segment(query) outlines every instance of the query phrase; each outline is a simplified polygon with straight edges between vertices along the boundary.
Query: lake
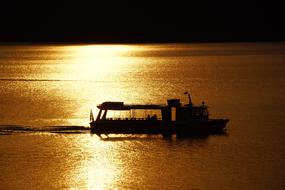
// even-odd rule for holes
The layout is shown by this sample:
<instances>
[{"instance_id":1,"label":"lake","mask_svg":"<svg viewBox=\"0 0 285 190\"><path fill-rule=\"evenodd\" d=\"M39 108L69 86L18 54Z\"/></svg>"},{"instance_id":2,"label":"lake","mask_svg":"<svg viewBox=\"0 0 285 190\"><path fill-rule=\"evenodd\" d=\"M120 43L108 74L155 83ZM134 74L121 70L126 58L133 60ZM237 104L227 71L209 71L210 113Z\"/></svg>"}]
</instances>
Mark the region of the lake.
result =
<instances>
[{"instance_id":1,"label":"lake","mask_svg":"<svg viewBox=\"0 0 285 190\"><path fill-rule=\"evenodd\" d=\"M285 187L285 43L190 43L186 44L51 44L44 45L14 44L0 44L0 189L281 189ZM183 104L188 101L185 91L190 92L194 104L200 104L203 100L209 106L211 118L230 118L226 134L186 138L164 138L159 135L112 135L103 139L91 134L89 130L89 115L91 108L95 116L98 112L96 105L106 101L122 101L128 103L157 104L165 103L168 98L180 98Z\"/></svg>"}]
</instances>

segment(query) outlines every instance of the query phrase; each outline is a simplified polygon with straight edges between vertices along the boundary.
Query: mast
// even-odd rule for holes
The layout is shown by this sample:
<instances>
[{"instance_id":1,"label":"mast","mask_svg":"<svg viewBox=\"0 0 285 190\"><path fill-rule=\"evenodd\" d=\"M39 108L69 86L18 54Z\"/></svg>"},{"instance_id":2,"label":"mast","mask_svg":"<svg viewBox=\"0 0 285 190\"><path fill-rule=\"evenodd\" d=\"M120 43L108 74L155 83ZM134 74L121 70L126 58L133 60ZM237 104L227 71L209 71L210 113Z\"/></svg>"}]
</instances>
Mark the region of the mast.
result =
<instances>
[{"instance_id":1,"label":"mast","mask_svg":"<svg viewBox=\"0 0 285 190\"><path fill-rule=\"evenodd\" d=\"M190 104L192 107L192 102L191 98L190 93L188 93L187 91L183 94L188 95L189 102L189 106Z\"/></svg>"}]
</instances>

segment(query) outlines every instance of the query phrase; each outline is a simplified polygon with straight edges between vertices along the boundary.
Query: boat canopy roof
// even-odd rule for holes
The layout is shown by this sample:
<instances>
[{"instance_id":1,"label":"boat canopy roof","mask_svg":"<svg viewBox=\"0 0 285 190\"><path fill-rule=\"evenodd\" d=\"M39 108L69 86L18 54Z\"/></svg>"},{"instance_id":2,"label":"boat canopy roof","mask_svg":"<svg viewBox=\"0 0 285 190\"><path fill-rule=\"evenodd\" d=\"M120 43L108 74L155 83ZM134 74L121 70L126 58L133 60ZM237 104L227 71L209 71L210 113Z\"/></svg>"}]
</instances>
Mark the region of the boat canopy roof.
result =
<instances>
[{"instance_id":1,"label":"boat canopy roof","mask_svg":"<svg viewBox=\"0 0 285 190\"><path fill-rule=\"evenodd\" d=\"M124 104L124 102L113 102L107 101L109 102L104 102L101 104L97 105L97 108L104 110L132 110L137 109L152 110L161 110L167 107L168 107L168 105L150 104ZM204 104L196 106L188 104L181 106L181 104L180 104L176 106L179 107L189 109L208 109L206 108L209 107ZM176 107L175 105L174 107Z\"/></svg>"},{"instance_id":2,"label":"boat canopy roof","mask_svg":"<svg viewBox=\"0 0 285 190\"><path fill-rule=\"evenodd\" d=\"M162 105L148 104L124 104L124 102L103 102L103 103L96 106L100 109L107 110L123 110L140 109L162 109L167 106L166 105Z\"/></svg>"}]
</instances>

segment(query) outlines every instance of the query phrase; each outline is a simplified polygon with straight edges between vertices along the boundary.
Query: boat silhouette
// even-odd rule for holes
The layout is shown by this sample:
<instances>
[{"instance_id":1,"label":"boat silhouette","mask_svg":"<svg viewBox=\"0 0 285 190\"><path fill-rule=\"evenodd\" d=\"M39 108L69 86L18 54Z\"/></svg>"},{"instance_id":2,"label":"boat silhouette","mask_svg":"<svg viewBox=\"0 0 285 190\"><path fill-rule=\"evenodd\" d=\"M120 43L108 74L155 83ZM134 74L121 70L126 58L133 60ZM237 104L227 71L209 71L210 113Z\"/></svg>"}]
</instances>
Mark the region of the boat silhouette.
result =
<instances>
[{"instance_id":1,"label":"boat silhouette","mask_svg":"<svg viewBox=\"0 0 285 190\"><path fill-rule=\"evenodd\" d=\"M90 118L91 133L99 135L103 134L161 134L166 136L174 134L180 135L184 135L207 134L224 132L226 125L229 121L229 119L213 119L209 118L208 106L203 101L201 105L193 105L191 99L189 92L184 93L188 95L189 103L184 105L180 104L180 99L168 99L166 105L148 104L126 104L123 102L112 102L108 101L97 105L99 112L95 120L91 109ZM161 118L158 118L156 114L152 115L148 114L146 117L140 118L133 117L125 118L108 118L107 115L108 111L130 111L131 114L133 110L155 110L161 112Z\"/></svg>"}]
</instances>

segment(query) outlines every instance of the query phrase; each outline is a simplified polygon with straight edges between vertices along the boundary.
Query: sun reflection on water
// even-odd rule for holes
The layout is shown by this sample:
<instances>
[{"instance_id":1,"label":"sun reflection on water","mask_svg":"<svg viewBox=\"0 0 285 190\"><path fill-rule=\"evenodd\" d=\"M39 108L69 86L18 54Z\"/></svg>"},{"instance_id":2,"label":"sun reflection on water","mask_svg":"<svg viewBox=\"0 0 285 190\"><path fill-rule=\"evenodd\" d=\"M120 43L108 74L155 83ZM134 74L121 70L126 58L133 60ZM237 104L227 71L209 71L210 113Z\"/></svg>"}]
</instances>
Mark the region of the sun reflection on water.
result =
<instances>
[{"instance_id":1,"label":"sun reflection on water","mask_svg":"<svg viewBox=\"0 0 285 190\"><path fill-rule=\"evenodd\" d=\"M125 55L128 50L129 52L131 48L132 50L132 46L128 45L84 45L80 46L67 46L67 48L71 48L73 49L75 54L78 53L79 56L83 56L82 55L90 57L106 57L121 56Z\"/></svg>"},{"instance_id":2,"label":"sun reflection on water","mask_svg":"<svg viewBox=\"0 0 285 190\"><path fill-rule=\"evenodd\" d=\"M120 173L122 172L120 166L120 160L118 157L118 152L115 146L109 143L103 142L94 137L87 138L75 139L82 142L78 142L83 150L82 154L85 154L81 161L79 161L78 171L72 171L72 177L77 184L71 185L84 189L116 189L117 184L120 179Z\"/></svg>"},{"instance_id":3,"label":"sun reflection on water","mask_svg":"<svg viewBox=\"0 0 285 190\"><path fill-rule=\"evenodd\" d=\"M65 46L61 56L65 57L64 61L59 60L60 66L56 66L56 72L53 72L51 78L59 79L66 81L60 92L63 98L67 98L75 102L81 100L73 111L73 115L78 115L78 120L74 120L70 121L70 124L88 125L88 120L79 120L79 118L89 118L89 112L92 108L95 116L98 112L96 105L104 101L125 101L129 103L136 102L138 101L134 99L140 96L139 91L144 91L137 81L135 82L131 82L141 75L137 72L142 68L145 69L145 61L143 68L141 60L137 56L135 52L143 52L148 47L135 45L80 45L78 46ZM81 117L84 112L85 116ZM130 89L132 93L128 92Z\"/></svg>"},{"instance_id":4,"label":"sun reflection on water","mask_svg":"<svg viewBox=\"0 0 285 190\"><path fill-rule=\"evenodd\" d=\"M120 72L122 64L125 64L131 60L125 55L132 51L134 47L127 45L87 45L83 46L66 46L66 51L64 52L70 56L65 60L68 64L61 68L63 69L63 78L69 80L82 80L99 81L106 80L106 76L107 77L115 75Z\"/></svg>"},{"instance_id":5,"label":"sun reflection on water","mask_svg":"<svg viewBox=\"0 0 285 190\"><path fill-rule=\"evenodd\" d=\"M48 78L58 80L64 82L57 83L56 89L59 89L54 92L64 100L72 101L73 105L78 104L72 110L73 120L67 121L71 125L88 125L88 121L90 108L92 108L95 114L97 113L96 104L100 103L107 100L120 100L121 98L119 93L122 93L125 89L123 80L126 73L126 69L129 69L128 64L130 63L134 63L133 57L129 55L138 48L138 46L126 45L79 45L75 46L63 46L63 49L51 66L51 70L55 72L50 72ZM135 64L132 64L132 69L135 69ZM116 89L122 89L119 91Z\"/></svg>"}]
</instances>

